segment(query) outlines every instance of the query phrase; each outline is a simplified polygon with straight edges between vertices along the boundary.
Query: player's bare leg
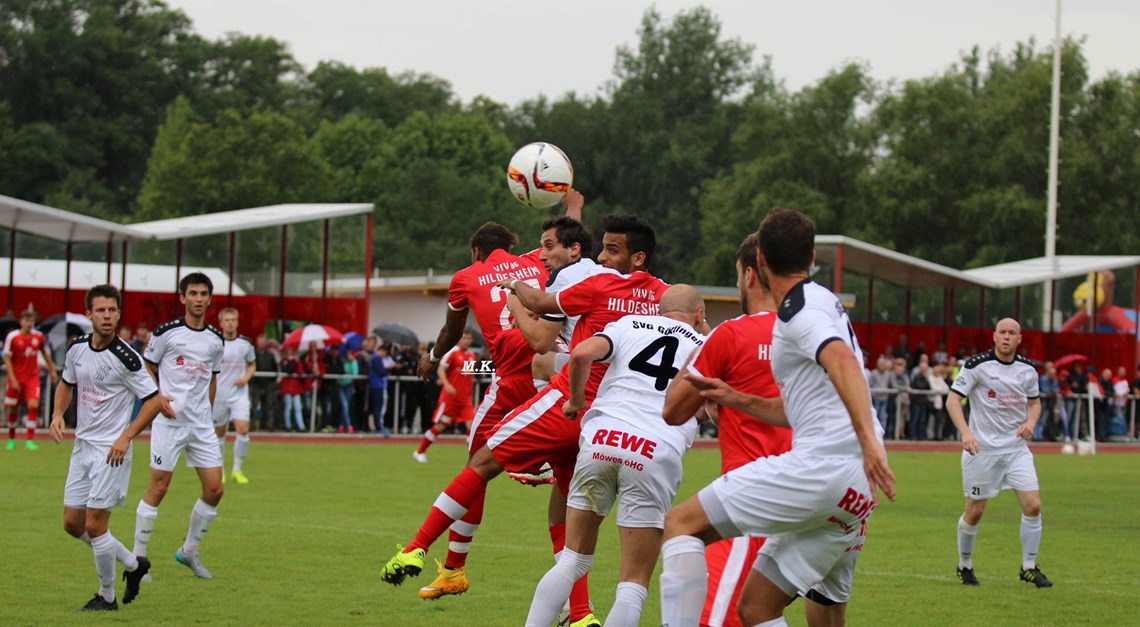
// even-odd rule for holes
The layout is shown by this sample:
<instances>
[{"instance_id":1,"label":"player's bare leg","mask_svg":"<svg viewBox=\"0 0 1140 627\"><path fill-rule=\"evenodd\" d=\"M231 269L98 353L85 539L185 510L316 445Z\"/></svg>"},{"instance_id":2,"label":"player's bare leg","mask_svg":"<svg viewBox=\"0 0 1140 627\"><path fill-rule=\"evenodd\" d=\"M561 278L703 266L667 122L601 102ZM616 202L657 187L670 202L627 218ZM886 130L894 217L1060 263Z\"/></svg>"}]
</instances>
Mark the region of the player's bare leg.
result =
<instances>
[{"instance_id":1,"label":"player's bare leg","mask_svg":"<svg viewBox=\"0 0 1140 627\"><path fill-rule=\"evenodd\" d=\"M150 563L145 557L136 556L126 549L109 531L110 510L87 508L82 509L64 507L64 528L67 533L91 546L94 554L96 570L100 585L97 595L107 603L115 603L114 581L116 560L124 565L124 578L128 583L123 599L125 604L132 602L137 595L139 581L149 571Z\"/></svg>"},{"instance_id":2,"label":"player's bare leg","mask_svg":"<svg viewBox=\"0 0 1140 627\"><path fill-rule=\"evenodd\" d=\"M972 554L978 531L977 527L983 515L987 503L985 499L978 500L967 498L965 502L964 511L958 522L957 533L957 539L959 558L956 574L963 585L978 586L979 582L974 571L972 560Z\"/></svg>"},{"instance_id":3,"label":"player's bare leg","mask_svg":"<svg viewBox=\"0 0 1140 627\"><path fill-rule=\"evenodd\" d=\"M249 428L249 420L236 419L232 422L236 434L233 448L232 477L238 485L246 485L249 481L242 471L242 467L245 457L247 456L250 443Z\"/></svg>"},{"instance_id":4,"label":"player's bare leg","mask_svg":"<svg viewBox=\"0 0 1140 627\"><path fill-rule=\"evenodd\" d=\"M619 526L618 531L621 544L621 566L614 604L607 616L606 623L619 627L626 626L636 627L639 623L643 607L648 595L648 587L663 541L663 530L654 527L636 528Z\"/></svg>"},{"instance_id":5,"label":"player's bare leg","mask_svg":"<svg viewBox=\"0 0 1140 627\"><path fill-rule=\"evenodd\" d=\"M1022 564L1019 577L1024 581L1035 584L1038 588L1051 587L1052 583L1040 570L1037 566L1037 555L1041 540L1042 530L1040 494L1038 490L1023 491L1015 490L1022 510L1020 530L1020 537L1022 552Z\"/></svg>"},{"instance_id":6,"label":"player's bare leg","mask_svg":"<svg viewBox=\"0 0 1140 627\"><path fill-rule=\"evenodd\" d=\"M753 568L749 573L742 588L737 607L737 612L742 625L786 626L783 616L784 609L795 597L788 594L766 576ZM775 568L775 563L768 560L770 567ZM813 623L808 623L812 627L818 627ZM762 555L760 559L766 559Z\"/></svg>"},{"instance_id":7,"label":"player's bare leg","mask_svg":"<svg viewBox=\"0 0 1140 627\"><path fill-rule=\"evenodd\" d=\"M693 496L673 508L666 514L661 553L663 565L660 577L662 624L677 625L697 625L703 608L706 594L707 576L704 547L722 538L712 526L698 496Z\"/></svg>"},{"instance_id":8,"label":"player's bare leg","mask_svg":"<svg viewBox=\"0 0 1140 627\"><path fill-rule=\"evenodd\" d=\"M406 576L418 576L422 570L427 548L457 521L463 518L467 513L484 495L488 482L504 471L495 459L490 449L485 446L474 453L466 466L448 485L438 497L415 536L408 545L399 547L400 551L386 563L381 572L382 580L393 585L400 585Z\"/></svg>"},{"instance_id":9,"label":"player's bare leg","mask_svg":"<svg viewBox=\"0 0 1140 627\"><path fill-rule=\"evenodd\" d=\"M217 514L216 509L223 495L222 476L223 470L221 466L196 468L201 484L202 493L191 512L188 532L182 546L175 554L176 561L190 568L196 577L210 580L211 574L202 565L198 555L198 547Z\"/></svg>"},{"instance_id":10,"label":"player's bare leg","mask_svg":"<svg viewBox=\"0 0 1140 627\"><path fill-rule=\"evenodd\" d=\"M557 554L557 562L540 581L536 589L525 625L545 627L551 624L557 616L564 602L569 599L574 585L586 575L593 561L599 528L604 518L592 512L565 507L565 499L563 499L562 517L565 521L565 546Z\"/></svg>"},{"instance_id":11,"label":"player's bare leg","mask_svg":"<svg viewBox=\"0 0 1140 627\"><path fill-rule=\"evenodd\" d=\"M158 513L158 508L167 493L173 472L152 468L150 468L150 478L147 489L139 503L136 510L136 520L133 553L137 555L146 556L148 545Z\"/></svg>"},{"instance_id":12,"label":"player's bare leg","mask_svg":"<svg viewBox=\"0 0 1140 627\"><path fill-rule=\"evenodd\" d=\"M39 400L28 400L26 403L27 412L26 421L27 432L26 433L26 448L30 450L37 450L38 446L34 442L35 431L38 421Z\"/></svg>"},{"instance_id":13,"label":"player's bare leg","mask_svg":"<svg viewBox=\"0 0 1140 627\"><path fill-rule=\"evenodd\" d=\"M804 611L808 626L814 627L841 627L846 624L846 615L847 603L837 603L833 605L825 605L809 599L804 599Z\"/></svg>"}]
</instances>

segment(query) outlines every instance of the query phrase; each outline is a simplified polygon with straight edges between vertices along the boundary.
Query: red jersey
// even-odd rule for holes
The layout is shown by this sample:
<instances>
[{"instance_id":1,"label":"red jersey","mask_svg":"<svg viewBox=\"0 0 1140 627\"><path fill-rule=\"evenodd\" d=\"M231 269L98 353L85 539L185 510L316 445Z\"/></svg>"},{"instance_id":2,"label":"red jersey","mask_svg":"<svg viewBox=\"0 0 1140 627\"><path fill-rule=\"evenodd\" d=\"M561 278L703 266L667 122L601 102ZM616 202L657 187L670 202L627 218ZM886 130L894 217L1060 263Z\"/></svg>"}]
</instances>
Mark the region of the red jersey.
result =
<instances>
[{"instance_id":1,"label":"red jersey","mask_svg":"<svg viewBox=\"0 0 1140 627\"><path fill-rule=\"evenodd\" d=\"M4 341L3 354L11 357L13 372L8 374L21 382L33 379L38 379L39 370L38 363L38 355L45 345L45 338L39 331L33 330L26 334L17 329L9 333Z\"/></svg>"},{"instance_id":2,"label":"red jersey","mask_svg":"<svg viewBox=\"0 0 1140 627\"><path fill-rule=\"evenodd\" d=\"M458 347L454 347L446 353L441 362L445 369L447 381L455 388L455 401L459 403L472 404L472 390L473 374L477 366L478 358L474 352L460 350Z\"/></svg>"},{"instance_id":3,"label":"red jersey","mask_svg":"<svg viewBox=\"0 0 1140 627\"><path fill-rule=\"evenodd\" d=\"M547 271L538 259L538 250L519 256L498 248L490 254L486 260L474 263L453 275L448 291L448 303L450 308L457 311L468 308L473 312L477 323L497 366L501 362L506 363L511 356L499 354L496 347L501 345L495 341L500 334L512 328L513 321L507 306L507 297L511 293L497 285L498 281L516 279L541 290L547 280ZM529 351L527 362L533 355L533 351Z\"/></svg>"},{"instance_id":4,"label":"red jersey","mask_svg":"<svg viewBox=\"0 0 1140 627\"><path fill-rule=\"evenodd\" d=\"M775 312L761 312L753 315L743 315L723 323L716 327L689 366L689 370L701 376L719 378L735 389L756 396L774 398L781 395L772 375L770 360L773 329L777 318ZM718 406L719 439L722 456L722 474L751 462L760 457L779 455L791 449L792 429L769 425L734 408Z\"/></svg>"},{"instance_id":5,"label":"red jersey","mask_svg":"<svg viewBox=\"0 0 1140 627\"><path fill-rule=\"evenodd\" d=\"M577 283L560 290L556 295L559 308L567 316L581 316L571 337L570 350L582 341L602 331L607 324L630 314L655 315L659 314L659 299L669 285L645 271L625 275L612 271L604 271L589 276ZM586 398L589 402L595 397L598 387L609 365L599 362L592 365L586 387ZM568 389L568 365L551 379L550 385L566 393Z\"/></svg>"}]
</instances>

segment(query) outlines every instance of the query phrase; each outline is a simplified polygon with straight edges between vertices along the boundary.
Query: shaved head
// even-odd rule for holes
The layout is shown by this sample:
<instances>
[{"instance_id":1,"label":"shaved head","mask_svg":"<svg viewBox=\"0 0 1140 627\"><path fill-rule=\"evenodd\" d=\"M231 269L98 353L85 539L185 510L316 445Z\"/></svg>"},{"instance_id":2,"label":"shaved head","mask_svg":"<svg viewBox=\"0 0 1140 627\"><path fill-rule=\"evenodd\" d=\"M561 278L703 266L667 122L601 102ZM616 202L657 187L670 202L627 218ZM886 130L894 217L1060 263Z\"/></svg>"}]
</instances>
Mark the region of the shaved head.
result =
<instances>
[{"instance_id":1,"label":"shaved head","mask_svg":"<svg viewBox=\"0 0 1140 627\"><path fill-rule=\"evenodd\" d=\"M705 305L702 297L698 291L690 285L684 284L670 286L663 294L660 301L660 314L664 315L671 312L676 312L690 315L704 309Z\"/></svg>"},{"instance_id":2,"label":"shaved head","mask_svg":"<svg viewBox=\"0 0 1140 627\"><path fill-rule=\"evenodd\" d=\"M1013 359L1016 355L1018 347L1021 341L1021 331L1020 324L1015 320L1011 318L1004 318L997 323L993 336L994 340L994 353L1003 361L1008 361Z\"/></svg>"}]
</instances>

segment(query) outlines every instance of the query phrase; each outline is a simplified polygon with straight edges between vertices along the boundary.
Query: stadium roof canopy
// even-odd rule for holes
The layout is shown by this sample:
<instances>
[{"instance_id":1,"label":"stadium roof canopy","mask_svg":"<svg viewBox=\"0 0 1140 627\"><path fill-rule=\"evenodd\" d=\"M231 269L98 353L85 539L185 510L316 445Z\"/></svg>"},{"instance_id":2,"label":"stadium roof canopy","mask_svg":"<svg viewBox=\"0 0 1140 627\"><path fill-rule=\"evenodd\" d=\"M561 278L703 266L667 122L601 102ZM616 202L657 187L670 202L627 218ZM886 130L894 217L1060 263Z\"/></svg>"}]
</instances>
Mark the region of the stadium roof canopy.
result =
<instances>
[{"instance_id":1,"label":"stadium roof canopy","mask_svg":"<svg viewBox=\"0 0 1140 627\"><path fill-rule=\"evenodd\" d=\"M374 206L367 203L346 203L342 204L286 204L276 205L131 224L131 228L157 240L170 240L301 223L370 213Z\"/></svg>"},{"instance_id":2,"label":"stadium roof canopy","mask_svg":"<svg viewBox=\"0 0 1140 627\"><path fill-rule=\"evenodd\" d=\"M95 242L157 240L171 240L307 222L363 214L372 211L373 204L290 204L276 205L125 225L5 196L0 195L0 227L64 242Z\"/></svg>"},{"instance_id":3,"label":"stadium roof canopy","mask_svg":"<svg viewBox=\"0 0 1140 627\"><path fill-rule=\"evenodd\" d=\"M0 195L0 226L13 230L65 242L99 242L148 239L146 235L124 225L5 196Z\"/></svg>"},{"instance_id":4,"label":"stadium roof canopy","mask_svg":"<svg viewBox=\"0 0 1140 627\"><path fill-rule=\"evenodd\" d=\"M1062 279L1083 276L1091 272L1117 269L1140 266L1140 256L1093 256L1067 255L1054 257L1052 261L1046 257L1041 257L969 270L963 272L975 279L990 284L997 289L1004 289Z\"/></svg>"},{"instance_id":5,"label":"stadium roof canopy","mask_svg":"<svg viewBox=\"0 0 1140 627\"><path fill-rule=\"evenodd\" d=\"M978 288L997 287L987 280L972 276L965 272L894 251L859 240L840 235L816 235L816 245L817 263L824 263L833 266L841 262L843 270L854 272L903 287L912 288L927 287Z\"/></svg>"}]
</instances>

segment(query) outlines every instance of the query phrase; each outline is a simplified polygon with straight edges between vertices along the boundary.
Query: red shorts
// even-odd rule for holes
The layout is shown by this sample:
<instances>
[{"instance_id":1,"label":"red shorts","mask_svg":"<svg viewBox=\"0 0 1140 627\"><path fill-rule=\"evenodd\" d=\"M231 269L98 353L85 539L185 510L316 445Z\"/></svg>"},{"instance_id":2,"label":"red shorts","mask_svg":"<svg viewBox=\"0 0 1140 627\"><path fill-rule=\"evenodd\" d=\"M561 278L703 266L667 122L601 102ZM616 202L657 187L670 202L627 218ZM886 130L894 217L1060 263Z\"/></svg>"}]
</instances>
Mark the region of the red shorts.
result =
<instances>
[{"instance_id":1,"label":"red shorts","mask_svg":"<svg viewBox=\"0 0 1140 627\"><path fill-rule=\"evenodd\" d=\"M10 407L15 407L21 402L39 402L41 395L40 380L37 376L24 381L20 381L20 387L19 391L13 390L10 378L7 382L4 400L4 405Z\"/></svg>"},{"instance_id":2,"label":"red shorts","mask_svg":"<svg viewBox=\"0 0 1140 627\"><path fill-rule=\"evenodd\" d=\"M470 402L456 402L455 398L445 394L441 394L436 407L433 413L432 420L433 424L442 424L447 425L471 422L474 416L474 409Z\"/></svg>"},{"instance_id":3,"label":"red shorts","mask_svg":"<svg viewBox=\"0 0 1140 627\"><path fill-rule=\"evenodd\" d=\"M528 372L525 376L495 377L485 393L469 431L468 440L469 451L473 453L486 445L493 430L509 412L524 404L534 396L536 392L532 378Z\"/></svg>"},{"instance_id":4,"label":"red shorts","mask_svg":"<svg viewBox=\"0 0 1140 627\"><path fill-rule=\"evenodd\" d=\"M742 627L736 609L742 587L760 549L764 542L764 538L752 538L743 536L719 541L707 546L705 553L708 572L706 598L700 621L701 627Z\"/></svg>"},{"instance_id":5,"label":"red shorts","mask_svg":"<svg viewBox=\"0 0 1140 627\"><path fill-rule=\"evenodd\" d=\"M562 412L562 405L566 401L562 391L553 386L548 386L508 415L494 428L488 441L488 446L501 467L509 472L531 472L545 462L550 464L559 487L566 494L574 469L579 448L580 421L567 419Z\"/></svg>"}]
</instances>

